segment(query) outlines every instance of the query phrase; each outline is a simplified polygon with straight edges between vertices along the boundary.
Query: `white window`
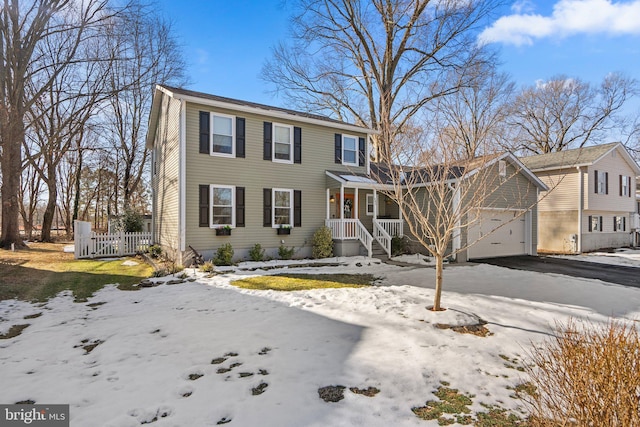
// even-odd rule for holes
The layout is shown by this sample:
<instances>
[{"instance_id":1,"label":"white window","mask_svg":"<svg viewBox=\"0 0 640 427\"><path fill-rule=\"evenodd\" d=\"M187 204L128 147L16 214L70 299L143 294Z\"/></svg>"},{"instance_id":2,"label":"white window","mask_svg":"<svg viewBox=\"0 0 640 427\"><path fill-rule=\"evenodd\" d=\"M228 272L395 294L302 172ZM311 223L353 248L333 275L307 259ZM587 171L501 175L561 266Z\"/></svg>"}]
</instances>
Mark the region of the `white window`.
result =
<instances>
[{"instance_id":1,"label":"white window","mask_svg":"<svg viewBox=\"0 0 640 427\"><path fill-rule=\"evenodd\" d=\"M624 196L628 197L630 195L629 190L630 192L630 177L628 176L621 176L620 179L621 191L621 195Z\"/></svg>"},{"instance_id":2,"label":"white window","mask_svg":"<svg viewBox=\"0 0 640 427\"><path fill-rule=\"evenodd\" d=\"M615 216L614 219L614 231L622 232L626 231L626 218L623 216Z\"/></svg>"},{"instance_id":3,"label":"white window","mask_svg":"<svg viewBox=\"0 0 640 427\"><path fill-rule=\"evenodd\" d=\"M371 216L375 215L374 214L374 195L372 194L367 194L366 197L366 215Z\"/></svg>"},{"instance_id":4,"label":"white window","mask_svg":"<svg viewBox=\"0 0 640 427\"><path fill-rule=\"evenodd\" d=\"M274 161L288 163L292 163L292 152L293 130L292 126L277 124L273 124L273 157Z\"/></svg>"},{"instance_id":5,"label":"white window","mask_svg":"<svg viewBox=\"0 0 640 427\"><path fill-rule=\"evenodd\" d=\"M226 226L235 226L235 187L231 186L217 185L210 185L211 215L211 228L218 228Z\"/></svg>"},{"instance_id":6,"label":"white window","mask_svg":"<svg viewBox=\"0 0 640 427\"><path fill-rule=\"evenodd\" d=\"M597 171L597 187L596 192L599 194L607 194L607 189L608 173L603 171Z\"/></svg>"},{"instance_id":7,"label":"white window","mask_svg":"<svg viewBox=\"0 0 640 427\"><path fill-rule=\"evenodd\" d=\"M355 136L343 135L342 146L342 163L345 165L358 166L358 140Z\"/></svg>"},{"instance_id":8,"label":"white window","mask_svg":"<svg viewBox=\"0 0 640 427\"><path fill-rule=\"evenodd\" d=\"M225 115L215 114L211 113L212 142L211 149L211 155L220 155L233 157L235 154L234 143L234 117Z\"/></svg>"},{"instance_id":9,"label":"white window","mask_svg":"<svg viewBox=\"0 0 640 427\"><path fill-rule=\"evenodd\" d=\"M590 231L595 232L601 232L602 230L602 216L591 216L590 223Z\"/></svg>"},{"instance_id":10,"label":"white window","mask_svg":"<svg viewBox=\"0 0 640 427\"><path fill-rule=\"evenodd\" d=\"M278 228L282 226L293 226L293 190L289 189L273 189L272 196L273 197L272 204L272 223L274 228Z\"/></svg>"}]
</instances>

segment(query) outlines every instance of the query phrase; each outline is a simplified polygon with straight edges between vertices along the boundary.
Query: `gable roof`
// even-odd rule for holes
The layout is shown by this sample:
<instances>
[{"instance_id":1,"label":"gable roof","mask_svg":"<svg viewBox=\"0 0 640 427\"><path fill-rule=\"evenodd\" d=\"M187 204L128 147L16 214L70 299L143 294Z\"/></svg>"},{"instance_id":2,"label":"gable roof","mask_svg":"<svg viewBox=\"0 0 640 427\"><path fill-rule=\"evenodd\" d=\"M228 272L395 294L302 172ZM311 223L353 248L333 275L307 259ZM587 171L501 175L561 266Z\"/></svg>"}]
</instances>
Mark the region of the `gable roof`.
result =
<instances>
[{"instance_id":1,"label":"gable roof","mask_svg":"<svg viewBox=\"0 0 640 427\"><path fill-rule=\"evenodd\" d=\"M540 189L544 191L548 189L546 185L528 168L515 156L510 152L477 157L466 162L460 165L452 165L446 168L442 165L435 165L428 167L413 167L391 166L393 167L402 168L403 182L411 181L418 184L417 186L427 185L431 182L438 180L453 181L469 177L476 173L481 169L488 167L503 159L511 164L530 181ZM371 165L371 175L377 182L385 184L393 184L393 180L388 165L372 162Z\"/></svg>"},{"instance_id":2,"label":"gable roof","mask_svg":"<svg viewBox=\"0 0 640 427\"><path fill-rule=\"evenodd\" d=\"M370 134L380 133L365 126L356 125L321 115L293 110L225 97L164 85L155 85L152 107L149 120L149 128L147 138L147 146L152 146L159 113L160 101L162 95L189 102L215 107L229 109L236 111L265 115L272 117L326 126L346 131Z\"/></svg>"},{"instance_id":3,"label":"gable roof","mask_svg":"<svg viewBox=\"0 0 640 427\"><path fill-rule=\"evenodd\" d=\"M525 157L519 159L530 169L535 172L592 165L614 150L619 149L625 159L634 170L636 175L640 175L640 168L628 152L622 143L618 142L604 144L569 150Z\"/></svg>"}]
</instances>

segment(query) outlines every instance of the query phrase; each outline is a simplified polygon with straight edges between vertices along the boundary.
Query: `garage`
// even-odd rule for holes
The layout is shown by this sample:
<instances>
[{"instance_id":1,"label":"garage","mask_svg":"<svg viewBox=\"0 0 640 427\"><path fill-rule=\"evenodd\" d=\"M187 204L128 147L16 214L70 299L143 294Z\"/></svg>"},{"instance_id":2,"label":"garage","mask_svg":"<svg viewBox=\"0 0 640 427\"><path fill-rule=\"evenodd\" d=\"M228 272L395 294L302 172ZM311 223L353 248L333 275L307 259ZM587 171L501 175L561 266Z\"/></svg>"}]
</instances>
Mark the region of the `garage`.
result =
<instances>
[{"instance_id":1,"label":"garage","mask_svg":"<svg viewBox=\"0 0 640 427\"><path fill-rule=\"evenodd\" d=\"M468 243L476 242L468 250L468 258L472 259L496 257L527 254L526 243L527 238L526 225L527 227L526 215L517 216L523 212L514 210L503 210L481 209L479 212L480 219L476 221L469 227L468 234Z\"/></svg>"}]
</instances>

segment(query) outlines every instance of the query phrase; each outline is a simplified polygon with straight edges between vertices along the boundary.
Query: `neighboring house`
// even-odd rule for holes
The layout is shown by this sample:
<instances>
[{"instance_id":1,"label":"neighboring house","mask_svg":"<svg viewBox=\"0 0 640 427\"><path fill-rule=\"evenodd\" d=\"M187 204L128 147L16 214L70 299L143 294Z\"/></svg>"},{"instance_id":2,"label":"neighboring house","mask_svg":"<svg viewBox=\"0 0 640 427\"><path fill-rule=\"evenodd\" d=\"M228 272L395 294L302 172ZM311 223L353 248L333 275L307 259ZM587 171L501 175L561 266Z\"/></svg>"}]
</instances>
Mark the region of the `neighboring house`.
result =
<instances>
[{"instance_id":1,"label":"neighboring house","mask_svg":"<svg viewBox=\"0 0 640 427\"><path fill-rule=\"evenodd\" d=\"M296 248L295 257L311 256L311 240L315 230L324 225L330 227L334 241L334 252L337 256L372 255L375 248L390 254L392 236L404 236L405 225L396 204L381 192L393 187L372 175L369 159L369 136L377 132L370 129L320 116L165 86L155 86L146 144L152 151L152 181L153 239L178 262L187 265L191 262L190 246L210 260L222 244L230 243L235 251L234 259L246 259L251 248L258 243L265 249L268 257L277 257L280 245ZM501 216L503 223L523 213L522 220L512 222L518 226L516 232L511 231L511 224L496 233L497 242L485 237L471 250L469 257L536 253L536 209L528 209L537 199L537 189L545 187L510 154L504 154L494 166L501 162L522 171L515 180L522 182L519 188L525 188L533 202L514 210L513 195L504 203L509 210L500 209L499 203L487 210L484 216ZM466 233L461 233L454 244L466 244ZM470 231L486 234L487 229Z\"/></svg>"},{"instance_id":2,"label":"neighboring house","mask_svg":"<svg viewBox=\"0 0 640 427\"><path fill-rule=\"evenodd\" d=\"M636 176L640 175L640 168L620 142L521 158L522 162L538 176L549 187L549 191L542 193L538 207L539 224L538 251L561 253L580 253L605 248L617 248L632 244L632 229L637 228L638 224L632 224L637 207L635 195Z\"/></svg>"},{"instance_id":3,"label":"neighboring house","mask_svg":"<svg viewBox=\"0 0 640 427\"><path fill-rule=\"evenodd\" d=\"M539 192L548 188L511 153L507 152L499 155L474 159L459 166L447 168L446 184L452 201L451 210L447 217L458 220L447 254L461 250L454 258L458 261L504 256L537 254L537 214L536 205ZM426 188L432 185L430 177L436 175L439 182L443 179L440 167L436 166L430 169L421 168L403 168L405 187L415 195L414 199L420 202L422 215L427 215L430 210L425 206L432 198L440 196L439 189L429 193ZM388 170L372 164L372 174L378 177L376 181L390 183ZM418 252L425 252L425 248L412 245L412 249ZM440 205L437 199L432 207ZM408 228L405 221L404 228Z\"/></svg>"}]
</instances>

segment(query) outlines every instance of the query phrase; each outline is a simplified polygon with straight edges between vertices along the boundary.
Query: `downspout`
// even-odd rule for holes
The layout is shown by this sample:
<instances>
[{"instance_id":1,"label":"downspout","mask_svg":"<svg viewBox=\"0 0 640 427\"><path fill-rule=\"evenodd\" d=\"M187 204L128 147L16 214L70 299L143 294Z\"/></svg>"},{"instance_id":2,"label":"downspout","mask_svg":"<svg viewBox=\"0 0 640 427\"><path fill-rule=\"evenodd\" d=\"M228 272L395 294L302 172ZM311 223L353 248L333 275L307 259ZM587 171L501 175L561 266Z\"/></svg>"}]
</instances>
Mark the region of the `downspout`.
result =
<instances>
[{"instance_id":1,"label":"downspout","mask_svg":"<svg viewBox=\"0 0 640 427\"><path fill-rule=\"evenodd\" d=\"M579 179L580 183L579 188L578 218L578 230L576 242L577 249L577 253L582 253L582 241L583 219L583 209L584 187L583 172L580 166L576 166L579 174Z\"/></svg>"},{"instance_id":2,"label":"downspout","mask_svg":"<svg viewBox=\"0 0 640 427\"><path fill-rule=\"evenodd\" d=\"M186 249L186 101L181 99L180 123L179 142L179 181L178 185L179 193L179 251L181 252L180 257L181 262L184 263L182 259L182 254Z\"/></svg>"}]
</instances>

